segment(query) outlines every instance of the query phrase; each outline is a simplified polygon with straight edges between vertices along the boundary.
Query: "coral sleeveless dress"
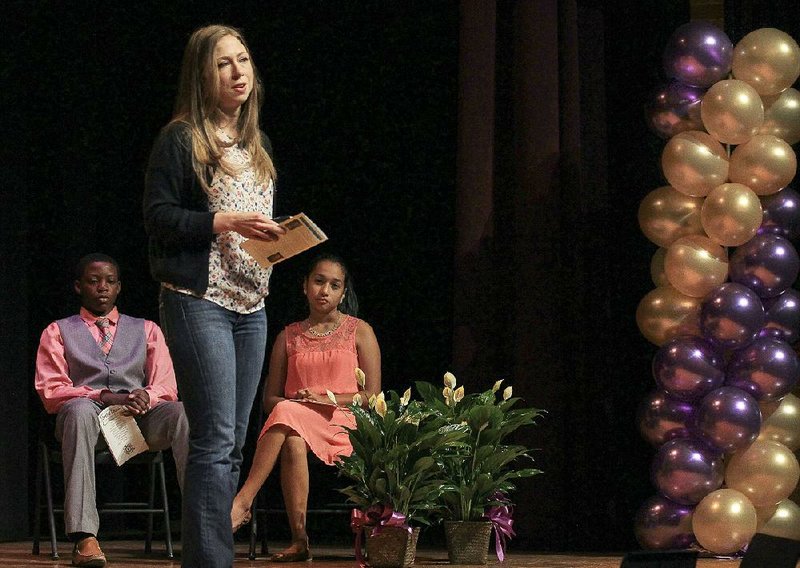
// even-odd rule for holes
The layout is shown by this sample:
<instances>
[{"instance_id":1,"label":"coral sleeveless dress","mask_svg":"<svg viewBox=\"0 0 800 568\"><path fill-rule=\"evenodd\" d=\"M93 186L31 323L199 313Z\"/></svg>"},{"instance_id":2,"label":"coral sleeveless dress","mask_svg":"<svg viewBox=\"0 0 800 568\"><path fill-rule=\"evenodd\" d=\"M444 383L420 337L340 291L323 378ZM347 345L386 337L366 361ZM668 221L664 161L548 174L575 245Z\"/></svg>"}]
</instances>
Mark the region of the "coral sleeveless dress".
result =
<instances>
[{"instance_id":1,"label":"coral sleeveless dress","mask_svg":"<svg viewBox=\"0 0 800 568\"><path fill-rule=\"evenodd\" d=\"M346 315L339 327L330 336L316 337L304 333L298 321L285 327L285 333L288 362L284 394L288 400L295 396L298 390L305 388L324 395L327 389L334 393L356 393L359 389L355 376L355 369L358 365L356 345L356 329L361 319ZM348 409L327 404L283 400L273 408L261 432L260 437L273 425L280 424L290 427L302 437L311 451L324 462L330 465L340 456L348 456L353 452L345 426L355 428L356 424L352 414Z\"/></svg>"}]
</instances>

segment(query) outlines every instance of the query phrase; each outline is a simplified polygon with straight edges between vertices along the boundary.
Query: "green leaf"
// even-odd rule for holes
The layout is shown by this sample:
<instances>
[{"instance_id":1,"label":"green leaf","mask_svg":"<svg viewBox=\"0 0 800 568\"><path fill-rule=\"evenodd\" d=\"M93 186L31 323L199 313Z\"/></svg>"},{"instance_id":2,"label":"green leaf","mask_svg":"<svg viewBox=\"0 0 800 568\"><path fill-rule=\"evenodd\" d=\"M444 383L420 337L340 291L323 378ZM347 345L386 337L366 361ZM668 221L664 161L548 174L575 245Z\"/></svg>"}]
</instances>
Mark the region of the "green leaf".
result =
<instances>
[{"instance_id":1,"label":"green leaf","mask_svg":"<svg viewBox=\"0 0 800 568\"><path fill-rule=\"evenodd\" d=\"M442 396L441 392L443 387L436 387L433 383L422 381L417 381L415 384L415 388L424 402L429 405L434 404L442 400Z\"/></svg>"},{"instance_id":2,"label":"green leaf","mask_svg":"<svg viewBox=\"0 0 800 568\"><path fill-rule=\"evenodd\" d=\"M435 460L431 456L426 456L418 459L415 463L412 469L412 472L421 472L429 469L436 464Z\"/></svg>"},{"instance_id":3,"label":"green leaf","mask_svg":"<svg viewBox=\"0 0 800 568\"><path fill-rule=\"evenodd\" d=\"M386 496L387 492L387 487L388 483L386 478L382 477L376 477L374 480L374 487L373 492L377 497L382 498Z\"/></svg>"},{"instance_id":4,"label":"green leaf","mask_svg":"<svg viewBox=\"0 0 800 568\"><path fill-rule=\"evenodd\" d=\"M533 476L544 473L543 471L538 469L532 468L528 468L526 469L522 469L509 472L505 475L504 475L503 479L514 479Z\"/></svg>"}]
</instances>

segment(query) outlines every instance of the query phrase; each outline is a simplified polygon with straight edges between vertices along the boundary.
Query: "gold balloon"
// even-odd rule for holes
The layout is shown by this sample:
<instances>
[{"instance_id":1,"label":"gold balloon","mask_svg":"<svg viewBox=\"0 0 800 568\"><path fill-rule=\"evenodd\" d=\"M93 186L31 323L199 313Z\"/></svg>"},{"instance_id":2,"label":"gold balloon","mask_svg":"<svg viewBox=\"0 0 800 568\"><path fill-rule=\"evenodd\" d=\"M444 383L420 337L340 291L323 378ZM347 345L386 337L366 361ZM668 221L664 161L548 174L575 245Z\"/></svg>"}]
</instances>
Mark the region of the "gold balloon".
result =
<instances>
[{"instance_id":1,"label":"gold balloon","mask_svg":"<svg viewBox=\"0 0 800 568\"><path fill-rule=\"evenodd\" d=\"M699 234L703 234L700 217L700 213L703 203L703 198L689 196L682 193L669 186L663 186L650 192L641 202L638 212L638 219L641 230L647 238L658 246L666 248L677 239L683 236Z\"/></svg>"},{"instance_id":2,"label":"gold balloon","mask_svg":"<svg viewBox=\"0 0 800 568\"><path fill-rule=\"evenodd\" d=\"M698 298L702 298L728 279L728 257L726 249L705 236L699 235L678 238L668 249L664 265L665 271L670 284L681 293Z\"/></svg>"},{"instance_id":3,"label":"gold balloon","mask_svg":"<svg viewBox=\"0 0 800 568\"><path fill-rule=\"evenodd\" d=\"M765 95L777 94L792 86L800 74L800 48L796 42L789 34L774 28L761 28L749 33L735 46L732 63L732 71L735 78L745 81L760 94Z\"/></svg>"},{"instance_id":4,"label":"gold balloon","mask_svg":"<svg viewBox=\"0 0 800 568\"><path fill-rule=\"evenodd\" d=\"M767 195L776 193L791 182L795 175L797 168L797 159L794 151L788 143L778 137L768 134L761 134L753 137L748 141L735 148L730 159L730 181L746 185L758 195Z\"/></svg>"},{"instance_id":5,"label":"gold balloon","mask_svg":"<svg viewBox=\"0 0 800 568\"><path fill-rule=\"evenodd\" d=\"M762 508L758 507L756 508L758 520L758 532L774 536L796 540L800 540L800 506L788 499L784 499L776 506Z\"/></svg>"},{"instance_id":6,"label":"gold balloon","mask_svg":"<svg viewBox=\"0 0 800 568\"><path fill-rule=\"evenodd\" d=\"M733 454L727 464L725 472L725 483L727 487L744 493L754 506L764 507L776 504L791 495L800 479L800 464L791 450L779 442L757 439L750 446Z\"/></svg>"},{"instance_id":7,"label":"gold balloon","mask_svg":"<svg viewBox=\"0 0 800 568\"><path fill-rule=\"evenodd\" d=\"M701 223L708 236L717 243L726 246L738 246L750 240L756 233L762 222L763 212L758 196L751 189L744 185L736 183L725 183L712 190L705 200L701 210Z\"/></svg>"},{"instance_id":8,"label":"gold balloon","mask_svg":"<svg viewBox=\"0 0 800 568\"><path fill-rule=\"evenodd\" d=\"M692 528L698 543L709 551L720 554L730 554L739 551L749 542L756 531L757 525L757 514L755 508L745 495L738 491L731 489L719 489L709 494L700 501L693 512L692 523Z\"/></svg>"},{"instance_id":9,"label":"gold balloon","mask_svg":"<svg viewBox=\"0 0 800 568\"><path fill-rule=\"evenodd\" d=\"M677 134L670 139L663 150L661 160L663 173L670 185L679 191L691 196L705 196L715 187L727 181L728 177L729 164L727 152L720 142L705 132L697 131L686 131Z\"/></svg>"},{"instance_id":10,"label":"gold balloon","mask_svg":"<svg viewBox=\"0 0 800 568\"><path fill-rule=\"evenodd\" d=\"M652 281L658 287L665 286L669 286L669 280L668 280L665 272L664 265L667 249L659 247L654 254L651 260L650 269Z\"/></svg>"},{"instance_id":11,"label":"gold balloon","mask_svg":"<svg viewBox=\"0 0 800 568\"><path fill-rule=\"evenodd\" d=\"M762 409L763 420L759 439L776 441L786 446L792 451L800 450L800 398L792 394L787 394L780 402L776 409L770 413L766 412Z\"/></svg>"},{"instance_id":12,"label":"gold balloon","mask_svg":"<svg viewBox=\"0 0 800 568\"><path fill-rule=\"evenodd\" d=\"M761 530L772 517L774 516L778 509L779 504L772 505L761 507L756 507L757 519L757 532L760 532Z\"/></svg>"},{"instance_id":13,"label":"gold balloon","mask_svg":"<svg viewBox=\"0 0 800 568\"><path fill-rule=\"evenodd\" d=\"M764 121L758 132L760 134L770 134L780 138L790 144L800 143L800 91L793 88L789 88L778 95L762 95L762 99L765 109Z\"/></svg>"},{"instance_id":14,"label":"gold balloon","mask_svg":"<svg viewBox=\"0 0 800 568\"><path fill-rule=\"evenodd\" d=\"M659 346L668 340L683 334L700 335L699 322L700 299L685 295L670 286L656 288L644 296L637 307L636 316L637 325L645 338L649 341Z\"/></svg>"},{"instance_id":15,"label":"gold balloon","mask_svg":"<svg viewBox=\"0 0 800 568\"><path fill-rule=\"evenodd\" d=\"M706 130L719 141L725 144L740 144L745 142L758 132L764 120L764 108L759 94L748 84L743 81L733 79L716 82L706 93L701 103L701 116Z\"/></svg>"}]
</instances>

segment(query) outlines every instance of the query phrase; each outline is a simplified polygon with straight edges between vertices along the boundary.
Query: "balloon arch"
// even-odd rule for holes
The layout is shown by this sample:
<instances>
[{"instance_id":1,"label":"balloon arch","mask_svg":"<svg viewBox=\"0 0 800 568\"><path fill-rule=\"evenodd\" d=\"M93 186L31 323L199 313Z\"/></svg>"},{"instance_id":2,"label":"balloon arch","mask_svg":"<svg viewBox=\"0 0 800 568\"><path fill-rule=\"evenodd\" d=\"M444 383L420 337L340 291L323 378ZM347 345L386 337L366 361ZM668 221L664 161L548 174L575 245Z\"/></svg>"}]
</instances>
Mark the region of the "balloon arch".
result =
<instances>
[{"instance_id":1,"label":"balloon arch","mask_svg":"<svg viewBox=\"0 0 800 568\"><path fill-rule=\"evenodd\" d=\"M662 55L667 82L656 90L646 106L646 120L654 133L666 140L660 161L667 184L650 192L640 203L637 220L645 236L657 246L650 268L655 288L640 301L635 317L641 333L658 348L652 363L655 388L640 405L637 422L642 436L656 448L650 474L657 493L642 504L635 518L636 538L645 549L699 548L718 555L740 555L756 532L800 540L800 507L789 498L797 486L800 470L795 452L800 448L800 398L792 393L800 375L800 362L795 347L800 337L800 294L793 288L800 269L800 259L793 243L800 235L800 194L790 187L798 166L792 145L800 141L800 92L791 87L800 75L800 48L793 38L776 28L762 28L749 33L734 46L724 32L709 22L692 21L674 31Z\"/></svg>"}]
</instances>

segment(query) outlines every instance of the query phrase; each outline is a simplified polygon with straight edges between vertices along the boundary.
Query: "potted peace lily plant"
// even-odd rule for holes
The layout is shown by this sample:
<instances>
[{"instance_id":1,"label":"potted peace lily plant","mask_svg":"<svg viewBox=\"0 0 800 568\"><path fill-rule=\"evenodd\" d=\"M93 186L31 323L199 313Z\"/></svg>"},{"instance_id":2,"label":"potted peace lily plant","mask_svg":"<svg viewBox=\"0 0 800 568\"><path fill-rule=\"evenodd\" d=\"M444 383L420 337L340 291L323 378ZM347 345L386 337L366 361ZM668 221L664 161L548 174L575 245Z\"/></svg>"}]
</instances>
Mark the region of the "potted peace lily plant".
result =
<instances>
[{"instance_id":1,"label":"potted peace lily plant","mask_svg":"<svg viewBox=\"0 0 800 568\"><path fill-rule=\"evenodd\" d=\"M438 492L438 512L443 518L450 562L461 564L485 564L492 529L495 533L496 551L499 560L503 562L506 539L513 537L512 504L510 496L515 489L514 480L539 474L539 469L524 466L524 462L532 462L529 448L523 445L509 443L507 439L521 428L532 426L545 411L534 408L515 408L520 399L512 396L512 387L508 386L500 392L502 381L497 381L490 390L466 394L463 386L457 387L453 373L445 373L443 390L428 382L417 382L416 387L428 412L452 425L467 428L467 433L451 451L437 456L445 482Z\"/></svg>"},{"instance_id":2,"label":"potted peace lily plant","mask_svg":"<svg viewBox=\"0 0 800 568\"><path fill-rule=\"evenodd\" d=\"M346 429L353 448L353 453L337 462L340 475L350 480L351 484L341 490L355 506L351 515L351 526L355 534L356 559L363 564L361 549L362 538L366 538L366 548L369 565L376 567L405 567L413 563L420 526L430 523L432 510L438 506L445 482L442 478L441 455L457 445L468 434L464 425L452 426L447 417L412 399L408 388L402 396L393 391L373 396L365 409L358 398L350 406L355 418L356 428Z\"/></svg>"}]
</instances>

